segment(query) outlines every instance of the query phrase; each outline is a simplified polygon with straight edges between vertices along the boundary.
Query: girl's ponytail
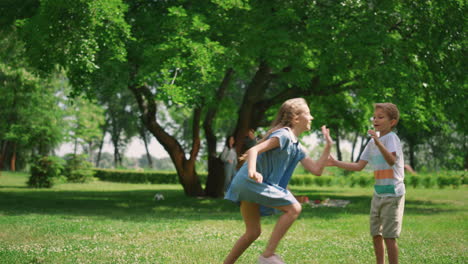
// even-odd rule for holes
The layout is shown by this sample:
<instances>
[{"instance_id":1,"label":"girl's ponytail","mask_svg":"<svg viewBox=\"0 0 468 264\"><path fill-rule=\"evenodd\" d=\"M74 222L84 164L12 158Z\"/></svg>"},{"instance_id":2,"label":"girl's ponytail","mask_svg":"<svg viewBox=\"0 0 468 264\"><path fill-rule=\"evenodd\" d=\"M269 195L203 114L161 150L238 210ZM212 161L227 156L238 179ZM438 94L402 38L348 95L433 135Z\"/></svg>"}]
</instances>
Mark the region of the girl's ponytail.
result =
<instances>
[{"instance_id":1,"label":"girl's ponytail","mask_svg":"<svg viewBox=\"0 0 468 264\"><path fill-rule=\"evenodd\" d=\"M271 129L269 129L263 138L256 143L258 144L264 141L275 131L281 128L286 127L292 128L293 122L297 116L301 114L305 106L307 106L307 102L302 98L295 98L287 100L283 103L278 112L274 120L271 125ZM247 158L247 154L243 153L239 158L239 162L244 162Z\"/></svg>"}]
</instances>

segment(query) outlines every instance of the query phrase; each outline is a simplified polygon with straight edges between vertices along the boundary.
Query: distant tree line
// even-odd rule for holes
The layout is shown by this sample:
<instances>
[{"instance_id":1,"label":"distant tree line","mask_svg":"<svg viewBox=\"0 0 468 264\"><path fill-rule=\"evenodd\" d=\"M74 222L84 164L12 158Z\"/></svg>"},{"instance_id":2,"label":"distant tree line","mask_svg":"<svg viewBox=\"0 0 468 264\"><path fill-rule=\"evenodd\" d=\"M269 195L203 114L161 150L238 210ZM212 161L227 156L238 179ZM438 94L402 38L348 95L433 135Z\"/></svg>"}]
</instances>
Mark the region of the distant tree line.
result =
<instances>
[{"instance_id":1,"label":"distant tree line","mask_svg":"<svg viewBox=\"0 0 468 264\"><path fill-rule=\"evenodd\" d=\"M115 148L114 163L119 167L123 162L123 152L130 137L156 138L167 151L187 195L222 196L222 165L218 158L218 145L229 135L235 135L239 155L247 130L267 127L279 104L292 97L307 98L315 119L313 130L326 123L331 129L336 145L337 158L341 158L341 140L351 141L354 148L363 149L372 111L372 103L389 101L399 105L402 120L396 129L404 142L406 156L413 167L464 169L468 168L466 105L468 90L466 83L466 37L465 22L466 6L460 1L307 1L181 1L97 0L9 1L0 7L0 46L1 110L0 145L1 151L0 164L14 168L12 161L30 154L48 154L68 136L89 149L90 156L100 161L103 135L110 133ZM64 116L74 116L57 110L79 104L82 97L90 100L103 111L103 117L90 106L89 116L81 118L87 111L83 110L69 120L74 132L63 130ZM202 159L209 174L204 189L197 172ZM87 125L99 127L101 133L89 132ZM65 98L73 98L73 105Z\"/></svg>"}]
</instances>

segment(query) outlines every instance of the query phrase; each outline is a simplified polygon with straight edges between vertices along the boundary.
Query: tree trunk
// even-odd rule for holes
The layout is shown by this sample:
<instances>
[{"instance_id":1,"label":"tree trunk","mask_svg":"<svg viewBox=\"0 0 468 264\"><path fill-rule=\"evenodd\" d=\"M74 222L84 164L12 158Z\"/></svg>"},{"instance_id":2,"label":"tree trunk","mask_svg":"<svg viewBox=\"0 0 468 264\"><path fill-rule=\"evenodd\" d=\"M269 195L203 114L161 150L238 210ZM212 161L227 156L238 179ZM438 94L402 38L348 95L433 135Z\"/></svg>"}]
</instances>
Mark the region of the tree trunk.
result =
<instances>
[{"instance_id":1,"label":"tree trunk","mask_svg":"<svg viewBox=\"0 0 468 264\"><path fill-rule=\"evenodd\" d=\"M218 158L216 150L217 138L212 128L213 119L215 118L218 108L218 104L212 104L209 108L207 112L203 123L203 127L205 132L205 136L207 144L208 154L208 175L205 190L205 195L213 197L219 197L223 196L224 192L224 183L225 179L224 174L224 165L222 161ZM231 81L234 71L230 67L226 72L222 82L218 89L215 100L216 103L221 101L224 96L225 92Z\"/></svg>"},{"instance_id":2,"label":"tree trunk","mask_svg":"<svg viewBox=\"0 0 468 264\"><path fill-rule=\"evenodd\" d=\"M6 155L7 145L8 145L8 141L2 141L1 147L2 146L0 153L0 170L3 170L4 168L4 164Z\"/></svg>"},{"instance_id":3,"label":"tree trunk","mask_svg":"<svg viewBox=\"0 0 468 264\"><path fill-rule=\"evenodd\" d=\"M115 168L123 166L122 165L122 157L120 151L120 146L122 129L123 128L119 127L117 120L113 117L111 117L110 124L110 130L111 140L114 147L114 166Z\"/></svg>"},{"instance_id":4,"label":"tree trunk","mask_svg":"<svg viewBox=\"0 0 468 264\"><path fill-rule=\"evenodd\" d=\"M363 137L362 138L361 145L359 154L355 161L356 162L358 162L362 154L362 153L369 142L371 138L369 136L367 139Z\"/></svg>"},{"instance_id":5,"label":"tree trunk","mask_svg":"<svg viewBox=\"0 0 468 264\"><path fill-rule=\"evenodd\" d=\"M149 152L147 139L146 135L146 131L145 131L143 126L141 126L140 131L140 135L144 143L145 148L146 152L147 162L148 160L148 166L149 168L153 168L152 160L151 156Z\"/></svg>"},{"instance_id":6,"label":"tree trunk","mask_svg":"<svg viewBox=\"0 0 468 264\"><path fill-rule=\"evenodd\" d=\"M344 160L342 159L342 155L340 147L340 140L339 133L339 129L340 128L336 127L334 129L336 132L336 143L337 159L340 161Z\"/></svg>"},{"instance_id":7,"label":"tree trunk","mask_svg":"<svg viewBox=\"0 0 468 264\"><path fill-rule=\"evenodd\" d=\"M416 166L415 153L415 147L413 143L408 141L409 150L409 154L410 166L415 170L416 170Z\"/></svg>"},{"instance_id":8,"label":"tree trunk","mask_svg":"<svg viewBox=\"0 0 468 264\"><path fill-rule=\"evenodd\" d=\"M121 155L117 146L114 145L114 168L117 168L122 166L122 160Z\"/></svg>"},{"instance_id":9,"label":"tree trunk","mask_svg":"<svg viewBox=\"0 0 468 264\"><path fill-rule=\"evenodd\" d=\"M96 160L96 168L99 168L99 163L101 163L101 160L102 148L104 145L104 138L106 137L107 129L107 119L106 117L106 121L102 130L102 134L101 141L99 143L99 149L98 154Z\"/></svg>"},{"instance_id":10,"label":"tree trunk","mask_svg":"<svg viewBox=\"0 0 468 264\"><path fill-rule=\"evenodd\" d=\"M78 139L76 138L75 137L74 150L74 154L76 157L77 151Z\"/></svg>"},{"instance_id":11,"label":"tree trunk","mask_svg":"<svg viewBox=\"0 0 468 264\"><path fill-rule=\"evenodd\" d=\"M195 163L200 147L199 129L200 123L201 109L196 109L194 112L194 118L192 143L192 147L189 160L185 157L185 153L179 142L172 136L167 133L159 124L156 119L157 107L154 94L151 91L147 85L140 86L132 85L128 87L134 95L138 104L141 114L142 121L147 128L161 144L168 153L175 166L179 179L179 181L183 187L185 194L189 196L200 196L204 194L200 181L195 169Z\"/></svg>"},{"instance_id":12,"label":"tree trunk","mask_svg":"<svg viewBox=\"0 0 468 264\"><path fill-rule=\"evenodd\" d=\"M93 147L93 145L90 141L90 143L88 143L88 149L89 147L88 152L89 153L88 156L89 154L88 158L89 162L93 162L93 149L92 151Z\"/></svg>"},{"instance_id":13,"label":"tree trunk","mask_svg":"<svg viewBox=\"0 0 468 264\"><path fill-rule=\"evenodd\" d=\"M10 170L14 172L16 171L16 156L17 145L16 141L13 145L13 149L11 158L10 163Z\"/></svg>"},{"instance_id":14,"label":"tree trunk","mask_svg":"<svg viewBox=\"0 0 468 264\"><path fill-rule=\"evenodd\" d=\"M468 156L467 145L466 140L467 138L465 134L464 136L464 142L463 146L464 145L463 149L464 149L465 157L464 168L466 172L468 169Z\"/></svg>"},{"instance_id":15,"label":"tree trunk","mask_svg":"<svg viewBox=\"0 0 468 264\"><path fill-rule=\"evenodd\" d=\"M252 113L257 110L254 107L256 103L260 101L263 97L272 77L271 74L271 69L263 60L260 64L258 69L250 84L248 86L243 98L243 101L239 109L237 123L235 131L236 152L241 156L244 143L245 136L247 135L249 128L253 128L251 123L252 117Z\"/></svg>"},{"instance_id":16,"label":"tree trunk","mask_svg":"<svg viewBox=\"0 0 468 264\"><path fill-rule=\"evenodd\" d=\"M150 152L149 153L148 144L145 136L144 142L146 153L147 160L148 162L148 166L149 168L153 168L153 163Z\"/></svg>"},{"instance_id":17,"label":"tree trunk","mask_svg":"<svg viewBox=\"0 0 468 264\"><path fill-rule=\"evenodd\" d=\"M121 166L122 165L121 160L122 160L121 155L119 149L119 139L118 141L119 136L117 136L113 135L112 137L111 135L111 140L113 144L114 148L114 168L117 168Z\"/></svg>"},{"instance_id":18,"label":"tree trunk","mask_svg":"<svg viewBox=\"0 0 468 264\"><path fill-rule=\"evenodd\" d=\"M355 135L352 145L351 157L350 161L353 162L354 160L354 155L356 144L357 146L358 136L359 136L357 132L356 131Z\"/></svg>"}]
</instances>

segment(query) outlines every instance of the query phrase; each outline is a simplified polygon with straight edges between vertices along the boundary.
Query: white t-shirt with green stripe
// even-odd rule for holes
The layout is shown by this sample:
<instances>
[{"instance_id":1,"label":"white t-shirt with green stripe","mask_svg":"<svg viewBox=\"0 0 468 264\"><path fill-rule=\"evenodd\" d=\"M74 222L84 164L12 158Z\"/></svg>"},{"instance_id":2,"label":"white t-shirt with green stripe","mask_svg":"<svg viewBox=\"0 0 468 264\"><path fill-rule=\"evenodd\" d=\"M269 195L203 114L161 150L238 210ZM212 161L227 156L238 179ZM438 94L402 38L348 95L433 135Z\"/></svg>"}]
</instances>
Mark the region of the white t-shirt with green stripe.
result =
<instances>
[{"instance_id":1,"label":"white t-shirt with green stripe","mask_svg":"<svg viewBox=\"0 0 468 264\"><path fill-rule=\"evenodd\" d=\"M383 197L392 196L397 197L405 194L404 175L404 159L400 140L394 132L391 132L379 138L380 141L390 153L396 152L396 160L394 165L390 166L385 160L379 149L375 144L374 139L371 140L366 147L363 152L360 159L368 162L373 166L375 183L374 188L375 195Z\"/></svg>"}]
</instances>

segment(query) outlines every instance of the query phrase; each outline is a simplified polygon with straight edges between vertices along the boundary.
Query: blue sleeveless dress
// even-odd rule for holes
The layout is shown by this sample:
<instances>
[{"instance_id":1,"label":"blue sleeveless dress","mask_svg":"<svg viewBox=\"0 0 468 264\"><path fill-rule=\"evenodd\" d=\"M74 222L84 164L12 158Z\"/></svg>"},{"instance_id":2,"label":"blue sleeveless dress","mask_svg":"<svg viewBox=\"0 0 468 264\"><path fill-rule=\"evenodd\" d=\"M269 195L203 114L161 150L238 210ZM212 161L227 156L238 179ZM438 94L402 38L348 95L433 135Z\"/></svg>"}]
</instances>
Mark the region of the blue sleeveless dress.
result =
<instances>
[{"instance_id":1,"label":"blue sleeveless dress","mask_svg":"<svg viewBox=\"0 0 468 264\"><path fill-rule=\"evenodd\" d=\"M260 154L257 158L257 171L263 175L263 183L258 183L248 177L247 162L241 167L233 179L224 198L240 204L240 201L247 201L260 204L260 212L262 216L273 214L279 212L271 206L283 206L293 204L298 202L290 191L286 189L293 172L299 161L305 158L304 150L289 128L282 128L273 132L268 138L277 137L280 145L279 147Z\"/></svg>"}]
</instances>

